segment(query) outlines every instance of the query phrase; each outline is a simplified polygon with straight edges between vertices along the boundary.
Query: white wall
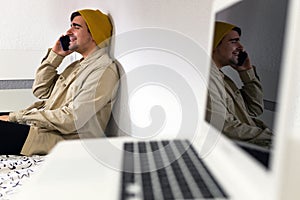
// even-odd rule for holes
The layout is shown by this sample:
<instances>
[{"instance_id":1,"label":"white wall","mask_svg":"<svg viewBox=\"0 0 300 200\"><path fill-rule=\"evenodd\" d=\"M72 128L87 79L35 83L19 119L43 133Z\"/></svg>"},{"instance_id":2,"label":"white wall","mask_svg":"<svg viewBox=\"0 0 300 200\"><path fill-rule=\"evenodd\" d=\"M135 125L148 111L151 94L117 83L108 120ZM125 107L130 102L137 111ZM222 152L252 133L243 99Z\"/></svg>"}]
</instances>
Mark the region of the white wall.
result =
<instances>
[{"instance_id":1,"label":"white wall","mask_svg":"<svg viewBox=\"0 0 300 200\"><path fill-rule=\"evenodd\" d=\"M203 84L203 80L197 76L197 69L206 75L207 71L205 67L203 58L201 67L201 49L194 50L186 46L195 45L206 50L210 47L209 36L211 32L211 1L190 0L188 3L182 0L154 0L150 1L146 0L140 0L116 1L114 8L110 8L110 12L114 19L116 30L115 50L114 55L121 63L127 72L131 105L131 111L133 123L133 135L140 137L151 137L159 133L161 135L177 134L183 120L181 114L186 112L186 106L183 102L183 93L190 89L197 94L195 98L198 100L199 112L195 119L202 118L204 112L205 96L205 92L206 88ZM184 90L179 87L174 87L174 83L180 84L183 80L181 87L188 87L187 84L199 85L198 89L190 87ZM190 60L194 65L197 61L196 72L189 63ZM194 132L187 129L185 134ZM163 67L154 70L159 65ZM192 111L190 117L194 116Z\"/></svg>"}]
</instances>

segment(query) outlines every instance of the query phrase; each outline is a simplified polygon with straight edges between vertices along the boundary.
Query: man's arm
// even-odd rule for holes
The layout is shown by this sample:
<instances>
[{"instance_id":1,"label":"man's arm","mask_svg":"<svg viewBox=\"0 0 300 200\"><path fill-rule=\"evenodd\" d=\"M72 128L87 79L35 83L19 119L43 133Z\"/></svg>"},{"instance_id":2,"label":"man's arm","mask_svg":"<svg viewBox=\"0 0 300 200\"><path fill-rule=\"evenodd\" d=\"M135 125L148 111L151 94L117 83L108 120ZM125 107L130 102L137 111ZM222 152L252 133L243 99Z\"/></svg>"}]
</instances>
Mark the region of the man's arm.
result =
<instances>
[{"instance_id":1,"label":"man's arm","mask_svg":"<svg viewBox=\"0 0 300 200\"><path fill-rule=\"evenodd\" d=\"M50 110L30 110L24 113L19 115L16 112L15 119L16 121L20 121L22 123L30 124L35 126L49 130L56 130L63 134L68 134L76 132L79 129L94 115L105 106L108 102L112 101L112 96L115 96L115 90L118 85L119 76L114 72L116 71L109 68L102 74L101 71L95 71L95 73L90 74L84 82L81 88L77 88L74 92L74 99L66 105L56 109ZM114 63L112 66L115 67Z\"/></svg>"},{"instance_id":2,"label":"man's arm","mask_svg":"<svg viewBox=\"0 0 300 200\"><path fill-rule=\"evenodd\" d=\"M46 56L42 61L41 65L37 70L35 75L35 79L33 85L33 92L35 96L41 99L47 99L50 95L58 77L57 69L62 62L65 56L66 56L72 53L72 51L64 51L61 46L59 41L58 39L52 49L48 49L48 52Z\"/></svg>"},{"instance_id":3,"label":"man's arm","mask_svg":"<svg viewBox=\"0 0 300 200\"><path fill-rule=\"evenodd\" d=\"M216 128L230 138L234 139L248 141L246 140L259 139L270 139L272 134L270 130L266 128L261 127L251 126L245 123L242 123L241 121L234 117L234 115L227 110L226 100L222 98L218 98L219 95L213 95L210 91L210 95L206 111L206 120L210 123Z\"/></svg>"},{"instance_id":4,"label":"man's arm","mask_svg":"<svg viewBox=\"0 0 300 200\"><path fill-rule=\"evenodd\" d=\"M260 116L263 112L263 93L261 84L257 76L256 77L255 67L252 68L252 69L245 71L240 72L239 74L241 79L243 83L243 86L241 90L240 90L242 95L248 112L250 116L255 117Z\"/></svg>"},{"instance_id":5,"label":"man's arm","mask_svg":"<svg viewBox=\"0 0 300 200\"><path fill-rule=\"evenodd\" d=\"M1 117L0 115L0 120L5 121L9 121L9 116L7 115L2 115Z\"/></svg>"},{"instance_id":6,"label":"man's arm","mask_svg":"<svg viewBox=\"0 0 300 200\"><path fill-rule=\"evenodd\" d=\"M241 66L235 65L230 66L237 71L243 84L243 86L241 90L240 90L244 100L245 104L245 105L250 116L256 117L262 114L263 112L263 93L261 84L258 77L257 78L256 70L255 66L252 65L249 56L249 54Z\"/></svg>"},{"instance_id":7,"label":"man's arm","mask_svg":"<svg viewBox=\"0 0 300 200\"><path fill-rule=\"evenodd\" d=\"M263 127L251 126L247 124L242 122L234 116L228 108L226 100L227 95L221 78L216 74L212 74L210 78L209 87L209 93L206 112L206 120L210 123L216 128L221 131L230 138L234 139L243 140L250 140L255 138L262 139L271 138L271 131Z\"/></svg>"},{"instance_id":8,"label":"man's arm","mask_svg":"<svg viewBox=\"0 0 300 200\"><path fill-rule=\"evenodd\" d=\"M37 98L42 99L47 99L50 95L58 77L59 76L56 69L61 63L63 59L64 58L56 54L50 49L47 51L49 51L46 58L45 58L41 64L41 65L37 70L35 76L35 78L32 89L33 89L33 93Z\"/></svg>"}]
</instances>

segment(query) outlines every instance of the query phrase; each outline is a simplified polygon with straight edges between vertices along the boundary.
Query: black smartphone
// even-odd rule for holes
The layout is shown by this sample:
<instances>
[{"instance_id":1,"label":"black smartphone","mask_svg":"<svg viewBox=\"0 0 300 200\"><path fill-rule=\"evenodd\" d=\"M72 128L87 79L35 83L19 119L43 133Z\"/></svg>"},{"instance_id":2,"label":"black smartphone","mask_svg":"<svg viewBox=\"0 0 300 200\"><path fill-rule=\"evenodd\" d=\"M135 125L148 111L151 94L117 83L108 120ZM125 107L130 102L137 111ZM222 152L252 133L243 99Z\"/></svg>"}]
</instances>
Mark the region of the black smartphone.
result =
<instances>
[{"instance_id":1,"label":"black smartphone","mask_svg":"<svg viewBox=\"0 0 300 200\"><path fill-rule=\"evenodd\" d=\"M241 66L245 63L244 62L248 56L248 55L245 51L241 51L238 56L238 64L236 65Z\"/></svg>"},{"instance_id":2,"label":"black smartphone","mask_svg":"<svg viewBox=\"0 0 300 200\"><path fill-rule=\"evenodd\" d=\"M69 49L69 45L70 39L68 35L64 35L66 36L62 36L60 39L60 42L62 47L64 51L68 51Z\"/></svg>"}]
</instances>

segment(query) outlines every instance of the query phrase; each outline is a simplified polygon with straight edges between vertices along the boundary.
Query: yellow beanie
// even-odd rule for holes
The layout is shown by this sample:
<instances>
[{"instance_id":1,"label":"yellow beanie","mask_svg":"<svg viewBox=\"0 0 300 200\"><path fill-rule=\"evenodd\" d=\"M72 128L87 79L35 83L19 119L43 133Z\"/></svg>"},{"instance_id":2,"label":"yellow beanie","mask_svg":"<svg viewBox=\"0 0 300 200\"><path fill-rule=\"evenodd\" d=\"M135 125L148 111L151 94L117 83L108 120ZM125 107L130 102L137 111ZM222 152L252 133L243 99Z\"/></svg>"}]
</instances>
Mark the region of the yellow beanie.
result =
<instances>
[{"instance_id":1,"label":"yellow beanie","mask_svg":"<svg viewBox=\"0 0 300 200\"><path fill-rule=\"evenodd\" d=\"M234 25L227 23L218 21L216 22L215 23L215 27L214 38L213 49L215 49L222 40L224 36L230 32L233 28L237 28L240 29ZM241 33L239 29L239 31L239 36Z\"/></svg>"},{"instance_id":2,"label":"yellow beanie","mask_svg":"<svg viewBox=\"0 0 300 200\"><path fill-rule=\"evenodd\" d=\"M97 45L98 45L102 42L111 37L112 33L112 25L110 20L108 16L104 14L101 11L97 10L86 9L82 10L77 10L84 19L90 31L93 38Z\"/></svg>"}]
</instances>

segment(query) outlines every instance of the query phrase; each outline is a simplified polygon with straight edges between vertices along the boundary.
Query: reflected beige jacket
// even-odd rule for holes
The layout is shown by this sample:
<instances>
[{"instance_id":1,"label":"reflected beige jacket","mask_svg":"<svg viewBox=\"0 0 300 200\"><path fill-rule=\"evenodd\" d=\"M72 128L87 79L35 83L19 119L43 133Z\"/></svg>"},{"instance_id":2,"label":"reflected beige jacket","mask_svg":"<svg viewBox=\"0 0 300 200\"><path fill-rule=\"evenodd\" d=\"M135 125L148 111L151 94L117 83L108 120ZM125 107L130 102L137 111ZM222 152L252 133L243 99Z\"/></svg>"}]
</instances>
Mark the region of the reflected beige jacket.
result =
<instances>
[{"instance_id":1,"label":"reflected beige jacket","mask_svg":"<svg viewBox=\"0 0 300 200\"><path fill-rule=\"evenodd\" d=\"M42 62L41 66L38 68L33 86L33 94L41 100L24 110L10 113L9 120L11 121L30 125L30 129L29 134L22 149L21 154L27 155L38 154L47 154L60 140L97 137L104 136L104 130L110 117L113 104L115 100L119 82L118 84L119 77L117 68L108 55L104 47L95 51L85 59L79 60L71 64L59 75L57 69L62 62L64 57L56 54L51 49Z\"/></svg>"},{"instance_id":2,"label":"reflected beige jacket","mask_svg":"<svg viewBox=\"0 0 300 200\"><path fill-rule=\"evenodd\" d=\"M239 75L243 83L243 87L239 89L234 82L214 65L211 68L209 86L209 92L207 104L206 120L208 121L230 138L238 140L247 141L264 146L271 138L272 134L271 132L264 123L256 118L258 116L263 113L263 96L261 84L256 75L254 68L246 71L239 72Z\"/></svg>"}]
</instances>

